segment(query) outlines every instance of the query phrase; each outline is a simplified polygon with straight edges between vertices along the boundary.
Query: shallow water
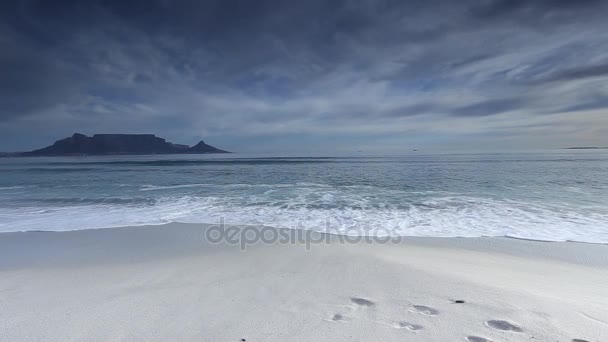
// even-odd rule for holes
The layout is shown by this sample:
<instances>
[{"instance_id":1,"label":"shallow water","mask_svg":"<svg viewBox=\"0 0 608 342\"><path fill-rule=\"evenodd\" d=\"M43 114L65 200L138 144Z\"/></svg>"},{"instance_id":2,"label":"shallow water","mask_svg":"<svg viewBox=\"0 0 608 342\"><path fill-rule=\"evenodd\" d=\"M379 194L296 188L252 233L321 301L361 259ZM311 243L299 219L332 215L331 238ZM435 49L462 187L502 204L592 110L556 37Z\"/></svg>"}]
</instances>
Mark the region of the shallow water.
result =
<instances>
[{"instance_id":1,"label":"shallow water","mask_svg":"<svg viewBox=\"0 0 608 342\"><path fill-rule=\"evenodd\" d=\"M460 236L506 236L544 240L567 240L608 243L608 151L553 151L542 153L510 154L470 154L448 155L414 154L396 157L323 157L319 156L291 157L253 155L111 156L106 157L0 158L0 231L49 230L66 230L175 222L217 223L222 218L227 224L250 224L321 230L357 235Z\"/></svg>"}]
</instances>

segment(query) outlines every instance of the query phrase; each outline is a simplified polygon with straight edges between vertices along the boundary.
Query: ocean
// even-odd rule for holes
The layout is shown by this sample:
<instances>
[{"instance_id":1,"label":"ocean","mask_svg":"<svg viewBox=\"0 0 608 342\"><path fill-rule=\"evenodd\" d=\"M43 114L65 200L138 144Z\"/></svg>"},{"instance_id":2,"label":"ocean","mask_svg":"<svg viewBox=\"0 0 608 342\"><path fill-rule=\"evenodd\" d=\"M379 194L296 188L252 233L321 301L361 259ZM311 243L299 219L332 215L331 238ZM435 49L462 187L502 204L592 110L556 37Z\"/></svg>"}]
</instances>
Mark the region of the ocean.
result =
<instances>
[{"instance_id":1,"label":"ocean","mask_svg":"<svg viewBox=\"0 0 608 342\"><path fill-rule=\"evenodd\" d=\"M152 225L173 222L243 224L326 231L352 235L422 236L455 237L503 236L539 240L608 243L608 151L562 150L542 153L467 154L411 154L391 157L337 156L224 155L178 155L27 158L0 158L0 232L31 231L60 231L138 225Z\"/></svg>"}]
</instances>

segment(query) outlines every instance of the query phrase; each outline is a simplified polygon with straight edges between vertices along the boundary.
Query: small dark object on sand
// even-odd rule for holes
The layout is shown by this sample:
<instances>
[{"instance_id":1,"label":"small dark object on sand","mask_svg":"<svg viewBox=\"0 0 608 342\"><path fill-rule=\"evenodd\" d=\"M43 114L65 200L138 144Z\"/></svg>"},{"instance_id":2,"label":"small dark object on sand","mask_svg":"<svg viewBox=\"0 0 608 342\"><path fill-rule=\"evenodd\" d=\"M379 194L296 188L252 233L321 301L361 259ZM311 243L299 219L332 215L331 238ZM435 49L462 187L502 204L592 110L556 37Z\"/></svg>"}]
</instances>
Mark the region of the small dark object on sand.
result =
<instances>
[{"instance_id":1,"label":"small dark object on sand","mask_svg":"<svg viewBox=\"0 0 608 342\"><path fill-rule=\"evenodd\" d=\"M572 339L572 342L589 342L589 341L581 339Z\"/></svg>"},{"instance_id":2,"label":"small dark object on sand","mask_svg":"<svg viewBox=\"0 0 608 342\"><path fill-rule=\"evenodd\" d=\"M247 340L245 338L241 338L240 340L241 342L245 342Z\"/></svg>"},{"instance_id":3,"label":"small dark object on sand","mask_svg":"<svg viewBox=\"0 0 608 342\"><path fill-rule=\"evenodd\" d=\"M465 300L453 300L453 303L456 304L464 304L465 302Z\"/></svg>"}]
</instances>

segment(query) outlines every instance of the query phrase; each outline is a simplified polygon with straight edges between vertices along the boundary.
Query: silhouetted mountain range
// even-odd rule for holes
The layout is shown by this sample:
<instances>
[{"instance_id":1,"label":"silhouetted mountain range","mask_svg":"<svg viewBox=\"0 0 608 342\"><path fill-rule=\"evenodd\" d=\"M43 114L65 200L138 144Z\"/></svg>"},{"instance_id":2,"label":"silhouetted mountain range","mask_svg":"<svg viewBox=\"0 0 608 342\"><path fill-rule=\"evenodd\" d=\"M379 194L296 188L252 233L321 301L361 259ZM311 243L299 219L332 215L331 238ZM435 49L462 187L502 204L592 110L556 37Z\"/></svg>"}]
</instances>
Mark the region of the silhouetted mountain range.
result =
<instances>
[{"instance_id":1,"label":"silhouetted mountain range","mask_svg":"<svg viewBox=\"0 0 608 342\"><path fill-rule=\"evenodd\" d=\"M129 154L133 155L140 154L196 154L219 153L230 153L207 144L202 141L191 147L187 145L175 144L166 141L165 139L157 137L153 134L96 134L91 137L82 134L76 133L70 137L56 141L53 145L40 149L28 152L9 154L15 156L60 156L83 155L110 155Z\"/></svg>"}]
</instances>

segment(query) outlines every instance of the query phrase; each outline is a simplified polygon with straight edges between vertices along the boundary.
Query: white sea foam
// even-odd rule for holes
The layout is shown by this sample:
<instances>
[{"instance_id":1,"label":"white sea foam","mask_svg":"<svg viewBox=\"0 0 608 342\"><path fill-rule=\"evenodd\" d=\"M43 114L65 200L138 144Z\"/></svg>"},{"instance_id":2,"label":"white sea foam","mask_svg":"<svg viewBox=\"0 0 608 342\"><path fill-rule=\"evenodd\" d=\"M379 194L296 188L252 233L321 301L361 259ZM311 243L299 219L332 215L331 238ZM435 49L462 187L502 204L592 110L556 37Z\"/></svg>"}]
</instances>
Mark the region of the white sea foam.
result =
<instances>
[{"instance_id":1,"label":"white sea foam","mask_svg":"<svg viewBox=\"0 0 608 342\"><path fill-rule=\"evenodd\" d=\"M23 189L28 188L33 186L7 186L5 187L0 187L0 190L8 190Z\"/></svg>"},{"instance_id":2,"label":"white sea foam","mask_svg":"<svg viewBox=\"0 0 608 342\"><path fill-rule=\"evenodd\" d=\"M468 196L438 196L407 205L373 204L364 196L350 196L341 191L320 191L310 186L288 198L272 198L265 193L246 197L204 197L186 196L161 198L151 205L98 204L55 207L42 210L38 208L26 208L0 209L0 230L5 231L49 230L58 231L135 225L158 224L173 222L198 223L218 223L222 218L226 224L244 224L315 230L354 235L433 236L451 237L507 236L530 239L561 241L568 240L601 243L608 243L608 215L599 208L590 207L585 213L559 205L533 205L529 203ZM329 206L323 204L330 203L334 204L346 201L349 205Z\"/></svg>"}]
</instances>

